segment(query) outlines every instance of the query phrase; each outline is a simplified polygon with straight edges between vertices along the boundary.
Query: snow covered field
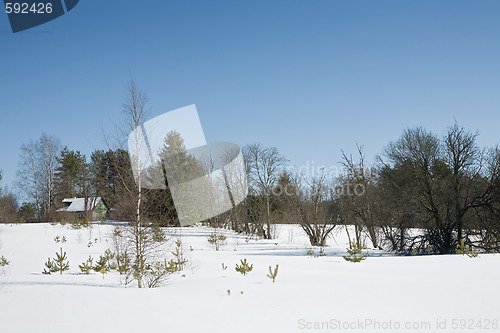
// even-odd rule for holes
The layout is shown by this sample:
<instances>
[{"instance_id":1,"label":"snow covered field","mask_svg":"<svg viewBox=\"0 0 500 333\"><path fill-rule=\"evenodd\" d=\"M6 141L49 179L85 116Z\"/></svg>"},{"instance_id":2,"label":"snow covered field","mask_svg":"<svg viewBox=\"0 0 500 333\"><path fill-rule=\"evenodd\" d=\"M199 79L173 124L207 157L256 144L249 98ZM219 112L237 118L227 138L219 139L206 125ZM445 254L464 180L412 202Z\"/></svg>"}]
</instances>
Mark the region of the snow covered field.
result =
<instances>
[{"instance_id":1,"label":"snow covered field","mask_svg":"<svg viewBox=\"0 0 500 333\"><path fill-rule=\"evenodd\" d=\"M113 226L96 224L91 228L75 230L69 225L39 224L0 225L0 255L5 255L10 262L0 280L0 332L231 332L395 332L412 331L467 332L474 331L497 332L500 319L500 255L483 254L478 258L456 255L434 256L398 256L373 250L363 263L349 263L342 259L347 241L345 233L339 228L325 251L326 256L314 258L306 253L309 248L307 239L299 226L279 226L277 240L246 240L245 236L226 231L227 244L218 252L206 240L212 229L202 227L170 229L168 234L181 237L189 261L186 270L172 275L166 286L155 289L137 289L135 285L123 286L118 273L83 275L78 267L90 254L97 259L111 244L107 239ZM41 275L47 257L54 257L60 246L66 251L70 262L70 270L60 274ZM244 276L235 271L235 264L244 258L254 265L253 271ZM268 267L279 264L279 272L275 283L267 277ZM65 244L53 242L56 236L68 238ZM222 270L222 263L229 267Z\"/></svg>"}]
</instances>

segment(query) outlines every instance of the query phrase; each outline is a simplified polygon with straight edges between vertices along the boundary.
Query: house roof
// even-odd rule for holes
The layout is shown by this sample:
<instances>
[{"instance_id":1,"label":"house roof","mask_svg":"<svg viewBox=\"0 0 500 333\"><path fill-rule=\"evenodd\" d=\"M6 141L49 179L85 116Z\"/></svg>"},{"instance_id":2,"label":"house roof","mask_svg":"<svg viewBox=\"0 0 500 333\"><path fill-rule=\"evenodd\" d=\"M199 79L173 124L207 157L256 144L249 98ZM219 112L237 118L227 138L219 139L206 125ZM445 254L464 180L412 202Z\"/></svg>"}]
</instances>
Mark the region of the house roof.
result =
<instances>
[{"instance_id":1,"label":"house roof","mask_svg":"<svg viewBox=\"0 0 500 333\"><path fill-rule=\"evenodd\" d=\"M61 202L65 203L69 203L70 204L66 207L61 208L56 211L75 212L84 212L85 210L85 198L66 198ZM87 211L89 211L93 210L102 199L101 197L88 197L87 200Z\"/></svg>"}]
</instances>

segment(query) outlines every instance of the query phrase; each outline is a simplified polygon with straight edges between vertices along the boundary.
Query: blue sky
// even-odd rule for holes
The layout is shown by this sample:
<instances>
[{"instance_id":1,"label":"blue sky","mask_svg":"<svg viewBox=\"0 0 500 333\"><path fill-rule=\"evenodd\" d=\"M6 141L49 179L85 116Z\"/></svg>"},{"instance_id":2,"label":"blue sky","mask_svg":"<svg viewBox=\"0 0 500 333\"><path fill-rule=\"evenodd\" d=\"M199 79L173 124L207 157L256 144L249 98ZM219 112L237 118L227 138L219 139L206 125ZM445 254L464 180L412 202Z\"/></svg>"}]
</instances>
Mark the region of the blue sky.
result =
<instances>
[{"instance_id":1,"label":"blue sky","mask_svg":"<svg viewBox=\"0 0 500 333\"><path fill-rule=\"evenodd\" d=\"M335 165L340 159L340 149L354 154L356 142L364 146L369 161L391 140L397 139L405 128L421 125L440 134L456 120L470 130L479 130L481 145L492 146L499 143L500 105L500 1L381 1L290 0L284 1L237 0L227 1L115 1L81 0L79 5L67 14L42 26L15 34L11 34L6 13L0 13L0 124L0 168L4 174L3 185L13 186L21 143L37 138L44 132L59 137L65 146L89 154L95 149L106 148L102 133L115 134L114 124L121 118L126 83L132 76L148 94L151 117L185 105L196 104L208 141L228 141L240 144L256 142L276 146L294 165Z\"/></svg>"}]
</instances>

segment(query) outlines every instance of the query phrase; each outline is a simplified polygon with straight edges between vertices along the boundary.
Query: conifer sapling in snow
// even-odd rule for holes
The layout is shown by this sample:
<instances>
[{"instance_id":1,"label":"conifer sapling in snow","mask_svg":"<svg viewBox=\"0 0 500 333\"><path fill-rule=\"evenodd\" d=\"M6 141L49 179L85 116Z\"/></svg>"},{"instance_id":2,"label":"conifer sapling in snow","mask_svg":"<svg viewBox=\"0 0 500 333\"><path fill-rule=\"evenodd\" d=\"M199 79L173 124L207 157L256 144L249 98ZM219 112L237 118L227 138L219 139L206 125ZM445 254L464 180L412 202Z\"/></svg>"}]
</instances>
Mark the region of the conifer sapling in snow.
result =
<instances>
[{"instance_id":1,"label":"conifer sapling in snow","mask_svg":"<svg viewBox=\"0 0 500 333\"><path fill-rule=\"evenodd\" d=\"M89 258L84 262L80 265L79 266L80 270L86 274L88 275L93 268L93 259L89 254Z\"/></svg>"},{"instance_id":2,"label":"conifer sapling in snow","mask_svg":"<svg viewBox=\"0 0 500 333\"><path fill-rule=\"evenodd\" d=\"M179 237L176 241L176 246L175 251L172 251L172 253L175 257L175 258L174 262L177 267L177 271L182 271L184 267L188 261L185 257L183 251L182 242L180 238Z\"/></svg>"},{"instance_id":3,"label":"conifer sapling in snow","mask_svg":"<svg viewBox=\"0 0 500 333\"><path fill-rule=\"evenodd\" d=\"M106 268L104 265L99 272L103 275L103 280L104 278L104 277L107 272Z\"/></svg>"},{"instance_id":4,"label":"conifer sapling in snow","mask_svg":"<svg viewBox=\"0 0 500 333\"><path fill-rule=\"evenodd\" d=\"M273 271L271 266L269 266L269 274L267 276L273 280L273 284L274 283L278 273L278 266L280 265L276 265L275 269Z\"/></svg>"},{"instance_id":5,"label":"conifer sapling in snow","mask_svg":"<svg viewBox=\"0 0 500 333\"><path fill-rule=\"evenodd\" d=\"M52 273L56 272L56 270L55 266L50 257L49 257L46 263L45 262L45 267L42 273L46 275L50 275Z\"/></svg>"},{"instance_id":6,"label":"conifer sapling in snow","mask_svg":"<svg viewBox=\"0 0 500 333\"><path fill-rule=\"evenodd\" d=\"M222 246L226 244L226 239L227 239L225 235L214 232L215 233L210 234L208 238L208 242L213 245L215 246L216 251L220 251L219 250Z\"/></svg>"},{"instance_id":7,"label":"conifer sapling in snow","mask_svg":"<svg viewBox=\"0 0 500 333\"><path fill-rule=\"evenodd\" d=\"M0 266L5 267L3 266L8 266L10 263L5 256L2 255L0 259Z\"/></svg>"},{"instance_id":8,"label":"conifer sapling in snow","mask_svg":"<svg viewBox=\"0 0 500 333\"><path fill-rule=\"evenodd\" d=\"M61 276L63 272L64 271L69 270L69 261L67 261L67 259L66 252L63 252L62 248L60 248L60 253L57 253L56 251L56 257L54 260L55 273L56 272L60 272Z\"/></svg>"},{"instance_id":9,"label":"conifer sapling in snow","mask_svg":"<svg viewBox=\"0 0 500 333\"><path fill-rule=\"evenodd\" d=\"M241 265L236 264L236 266L235 270L238 272L239 272L245 276L247 273L251 272L253 268L253 264L249 265L249 264L247 261L247 259L242 259L241 261L240 259Z\"/></svg>"},{"instance_id":10,"label":"conifer sapling in snow","mask_svg":"<svg viewBox=\"0 0 500 333\"><path fill-rule=\"evenodd\" d=\"M107 261L106 257L101 255L99 259L96 263L94 267L94 271L97 272L101 272L101 271L103 268L106 269Z\"/></svg>"},{"instance_id":11,"label":"conifer sapling in snow","mask_svg":"<svg viewBox=\"0 0 500 333\"><path fill-rule=\"evenodd\" d=\"M465 243L463 239L462 238L457 246L456 253L459 254L466 255L471 258L476 257L478 257L479 253L478 251L467 245Z\"/></svg>"},{"instance_id":12,"label":"conifer sapling in snow","mask_svg":"<svg viewBox=\"0 0 500 333\"><path fill-rule=\"evenodd\" d=\"M349 240L349 247L347 248L348 256L343 256L343 257L346 261L353 262L361 262L361 261L366 259L368 254L369 253L363 253L363 248L359 243L358 241L356 242Z\"/></svg>"}]
</instances>

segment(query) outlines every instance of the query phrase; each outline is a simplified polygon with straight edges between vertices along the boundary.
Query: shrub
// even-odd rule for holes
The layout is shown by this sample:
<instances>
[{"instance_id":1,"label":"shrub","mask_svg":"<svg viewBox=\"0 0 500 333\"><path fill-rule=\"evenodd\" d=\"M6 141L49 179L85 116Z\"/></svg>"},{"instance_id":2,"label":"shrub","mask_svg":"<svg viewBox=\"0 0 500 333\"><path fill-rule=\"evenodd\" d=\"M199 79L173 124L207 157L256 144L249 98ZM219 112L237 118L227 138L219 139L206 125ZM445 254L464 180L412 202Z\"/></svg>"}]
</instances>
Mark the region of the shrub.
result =
<instances>
[{"instance_id":1,"label":"shrub","mask_svg":"<svg viewBox=\"0 0 500 333\"><path fill-rule=\"evenodd\" d=\"M349 241L349 247L347 248L348 256L343 256L343 257L346 261L353 262L361 262L361 261L366 259L368 254L369 253L363 253L363 247L357 242L355 242Z\"/></svg>"},{"instance_id":2,"label":"shrub","mask_svg":"<svg viewBox=\"0 0 500 333\"><path fill-rule=\"evenodd\" d=\"M117 265L114 260L116 256L114 252L113 253L110 249L106 249L104 253L104 256L106 260L106 269L109 271L117 269L118 266Z\"/></svg>"},{"instance_id":3,"label":"shrub","mask_svg":"<svg viewBox=\"0 0 500 333\"><path fill-rule=\"evenodd\" d=\"M55 242L57 243L62 242L60 243L65 243L67 240L65 236L64 236L61 238L58 234L54 239Z\"/></svg>"},{"instance_id":4,"label":"shrub","mask_svg":"<svg viewBox=\"0 0 500 333\"><path fill-rule=\"evenodd\" d=\"M131 269L131 259L127 252L126 251L119 255L116 255L117 267L118 272L122 275L128 275Z\"/></svg>"},{"instance_id":5,"label":"shrub","mask_svg":"<svg viewBox=\"0 0 500 333\"><path fill-rule=\"evenodd\" d=\"M45 266L46 268L41 272L46 275L50 275L52 273L56 272L55 266L50 257L49 257L46 263L45 262Z\"/></svg>"},{"instance_id":6,"label":"shrub","mask_svg":"<svg viewBox=\"0 0 500 333\"><path fill-rule=\"evenodd\" d=\"M71 226L73 229L77 229L86 228L89 226L89 222L87 218L85 218L81 220L79 219L77 219L71 222Z\"/></svg>"},{"instance_id":7,"label":"shrub","mask_svg":"<svg viewBox=\"0 0 500 333\"><path fill-rule=\"evenodd\" d=\"M107 264L107 260L106 257L101 255L99 259L96 263L94 267L93 268L95 272L100 272L103 268L105 269Z\"/></svg>"},{"instance_id":8,"label":"shrub","mask_svg":"<svg viewBox=\"0 0 500 333\"><path fill-rule=\"evenodd\" d=\"M0 258L0 265L1 267L8 266L10 264L10 260L9 262L6 257L2 255Z\"/></svg>"},{"instance_id":9,"label":"shrub","mask_svg":"<svg viewBox=\"0 0 500 333\"><path fill-rule=\"evenodd\" d=\"M177 271L181 271L185 268L184 267L188 261L184 256L183 251L182 242L180 238L176 240L176 247L174 251L172 253L176 259L173 261L177 267Z\"/></svg>"},{"instance_id":10,"label":"shrub","mask_svg":"<svg viewBox=\"0 0 500 333\"><path fill-rule=\"evenodd\" d=\"M86 274L88 275L93 268L93 259L89 254L89 258L84 262L80 265L79 266L80 270Z\"/></svg>"},{"instance_id":11,"label":"shrub","mask_svg":"<svg viewBox=\"0 0 500 333\"><path fill-rule=\"evenodd\" d=\"M166 259L163 262L159 261L152 264L147 264L145 268L144 276L143 277L146 284L149 288L155 288L161 286L165 282L169 275L174 273L178 271L177 265L174 260L169 261L168 263Z\"/></svg>"},{"instance_id":12,"label":"shrub","mask_svg":"<svg viewBox=\"0 0 500 333\"><path fill-rule=\"evenodd\" d=\"M60 253L56 253L56 258L51 260L49 257L47 261L45 264L46 268L42 271L43 274L50 275L51 273L60 272L61 276L64 271L69 270L69 261L67 261L67 259L66 252L63 252L62 248L60 248Z\"/></svg>"},{"instance_id":13,"label":"shrub","mask_svg":"<svg viewBox=\"0 0 500 333\"><path fill-rule=\"evenodd\" d=\"M480 256L479 255L479 251L478 251L467 245L465 243L463 239L462 238L457 246L456 253L459 254L466 255L471 258Z\"/></svg>"},{"instance_id":14,"label":"shrub","mask_svg":"<svg viewBox=\"0 0 500 333\"><path fill-rule=\"evenodd\" d=\"M62 248L60 248L60 253L57 253L56 251L56 257L54 261L55 267L55 271L57 272L58 270L62 276L63 271L69 270L69 261L67 261L66 251L64 254Z\"/></svg>"},{"instance_id":15,"label":"shrub","mask_svg":"<svg viewBox=\"0 0 500 333\"><path fill-rule=\"evenodd\" d=\"M273 283L274 283L278 273L278 266L277 264L275 268L273 271L270 265L269 268L269 274L267 276L272 279Z\"/></svg>"},{"instance_id":16,"label":"shrub","mask_svg":"<svg viewBox=\"0 0 500 333\"><path fill-rule=\"evenodd\" d=\"M240 261L241 265L236 264L236 266L235 270L238 272L239 272L245 276L247 273L251 272L253 268L253 264L249 265L249 264L247 261L247 259L243 259L241 260Z\"/></svg>"},{"instance_id":17,"label":"shrub","mask_svg":"<svg viewBox=\"0 0 500 333\"><path fill-rule=\"evenodd\" d=\"M216 251L218 251L219 250L221 246L225 245L226 241L226 236L221 234L218 234L214 232L215 233L210 234L208 238L208 242L213 245L215 246Z\"/></svg>"},{"instance_id":18,"label":"shrub","mask_svg":"<svg viewBox=\"0 0 500 333\"><path fill-rule=\"evenodd\" d=\"M99 274L100 272L103 276L103 280L104 278L104 277L107 272L106 267L104 266L99 270Z\"/></svg>"}]
</instances>

